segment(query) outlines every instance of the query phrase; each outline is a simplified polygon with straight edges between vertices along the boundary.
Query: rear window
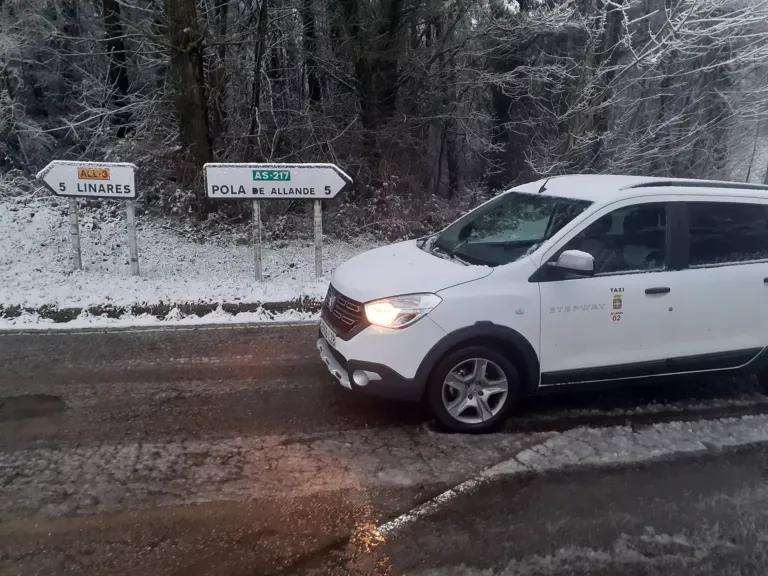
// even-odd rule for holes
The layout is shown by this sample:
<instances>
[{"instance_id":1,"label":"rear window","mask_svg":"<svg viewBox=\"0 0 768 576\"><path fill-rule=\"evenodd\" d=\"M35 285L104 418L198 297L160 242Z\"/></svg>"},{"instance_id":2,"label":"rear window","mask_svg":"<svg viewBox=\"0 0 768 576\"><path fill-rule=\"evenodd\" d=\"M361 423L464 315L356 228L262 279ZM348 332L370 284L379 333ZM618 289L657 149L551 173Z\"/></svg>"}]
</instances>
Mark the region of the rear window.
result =
<instances>
[{"instance_id":1,"label":"rear window","mask_svg":"<svg viewBox=\"0 0 768 576\"><path fill-rule=\"evenodd\" d=\"M768 258L768 206L760 204L712 202L688 202L690 234L690 265L695 266L735 263L764 259Z\"/></svg>"}]
</instances>

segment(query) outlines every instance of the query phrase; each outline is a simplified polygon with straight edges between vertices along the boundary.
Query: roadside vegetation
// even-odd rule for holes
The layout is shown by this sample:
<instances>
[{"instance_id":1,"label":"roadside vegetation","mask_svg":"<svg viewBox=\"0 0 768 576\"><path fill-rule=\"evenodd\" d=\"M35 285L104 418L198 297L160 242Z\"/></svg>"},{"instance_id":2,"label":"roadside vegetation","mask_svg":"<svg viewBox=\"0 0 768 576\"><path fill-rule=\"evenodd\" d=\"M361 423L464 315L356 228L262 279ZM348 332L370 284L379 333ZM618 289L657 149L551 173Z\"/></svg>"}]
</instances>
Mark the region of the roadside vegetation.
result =
<instances>
[{"instance_id":1,"label":"roadside vegetation","mask_svg":"<svg viewBox=\"0 0 768 576\"><path fill-rule=\"evenodd\" d=\"M132 161L139 166L140 211L193 234L213 234L248 223L249 207L243 203L212 203L204 197L200 168L208 161L335 162L356 179L356 189L326 206L326 231L342 240L368 233L382 240L410 237L439 227L499 190L530 179L577 172L601 172L767 181L768 101L768 5L757 0L602 1L428 0L45 0L5 0L0 9L0 194L29 194L38 188L28 178L52 159ZM280 200L267 206L264 225L271 238L292 238L311 233L307 203Z\"/></svg>"}]
</instances>

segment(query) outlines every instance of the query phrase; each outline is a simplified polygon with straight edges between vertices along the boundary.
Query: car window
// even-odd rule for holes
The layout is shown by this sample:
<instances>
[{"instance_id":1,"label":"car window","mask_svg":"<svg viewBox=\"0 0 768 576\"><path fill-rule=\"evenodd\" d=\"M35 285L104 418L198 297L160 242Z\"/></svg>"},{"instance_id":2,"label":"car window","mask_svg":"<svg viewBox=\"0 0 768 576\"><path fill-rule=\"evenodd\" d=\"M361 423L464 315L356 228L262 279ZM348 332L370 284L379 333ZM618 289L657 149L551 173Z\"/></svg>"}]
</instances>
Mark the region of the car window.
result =
<instances>
[{"instance_id":1,"label":"car window","mask_svg":"<svg viewBox=\"0 0 768 576\"><path fill-rule=\"evenodd\" d=\"M692 202L688 204L690 233L690 265L695 266L741 262L768 258L768 207L760 204L713 202Z\"/></svg>"},{"instance_id":2,"label":"car window","mask_svg":"<svg viewBox=\"0 0 768 576\"><path fill-rule=\"evenodd\" d=\"M665 267L666 251L666 211L664 203L646 203L622 208L601 217L586 228L570 241L563 250L580 250L591 254L595 260L595 274L606 274L639 271L661 270Z\"/></svg>"}]
</instances>

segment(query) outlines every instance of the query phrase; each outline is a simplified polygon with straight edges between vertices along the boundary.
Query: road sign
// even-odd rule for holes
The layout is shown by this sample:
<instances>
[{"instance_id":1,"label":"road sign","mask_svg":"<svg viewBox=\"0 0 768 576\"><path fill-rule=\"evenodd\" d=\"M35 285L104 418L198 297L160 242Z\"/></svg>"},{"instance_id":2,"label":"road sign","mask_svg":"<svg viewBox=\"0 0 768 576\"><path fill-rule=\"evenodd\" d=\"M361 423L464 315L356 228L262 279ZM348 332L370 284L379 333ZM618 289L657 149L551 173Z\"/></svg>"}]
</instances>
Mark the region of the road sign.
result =
<instances>
[{"instance_id":1,"label":"road sign","mask_svg":"<svg viewBox=\"0 0 768 576\"><path fill-rule=\"evenodd\" d=\"M136 191L134 174L137 166L129 163L82 162L54 160L35 176L57 195L69 197L69 217L74 269L82 270L82 262L79 231L77 198L81 197L126 200L130 266L133 275L139 275L138 245L136 235L134 198L136 198Z\"/></svg>"},{"instance_id":2,"label":"road sign","mask_svg":"<svg viewBox=\"0 0 768 576\"><path fill-rule=\"evenodd\" d=\"M37 178L43 181L55 194L60 196L102 198L129 200L136 198L136 190L134 178L135 165L128 163L111 163L64 161L56 160L49 164L37 174Z\"/></svg>"},{"instance_id":3,"label":"road sign","mask_svg":"<svg viewBox=\"0 0 768 576\"><path fill-rule=\"evenodd\" d=\"M204 166L207 196L211 198L224 199L332 199L352 182L349 176L333 164L269 164L247 163L209 163Z\"/></svg>"},{"instance_id":4,"label":"road sign","mask_svg":"<svg viewBox=\"0 0 768 576\"><path fill-rule=\"evenodd\" d=\"M209 163L204 166L206 193L209 198L234 200L245 199L252 201L253 209L253 243L256 281L262 281L262 272L260 200L295 199L314 200L314 229L316 278L322 277L322 208L320 200L334 198L352 183L351 178L334 164L274 164L252 163Z\"/></svg>"}]
</instances>

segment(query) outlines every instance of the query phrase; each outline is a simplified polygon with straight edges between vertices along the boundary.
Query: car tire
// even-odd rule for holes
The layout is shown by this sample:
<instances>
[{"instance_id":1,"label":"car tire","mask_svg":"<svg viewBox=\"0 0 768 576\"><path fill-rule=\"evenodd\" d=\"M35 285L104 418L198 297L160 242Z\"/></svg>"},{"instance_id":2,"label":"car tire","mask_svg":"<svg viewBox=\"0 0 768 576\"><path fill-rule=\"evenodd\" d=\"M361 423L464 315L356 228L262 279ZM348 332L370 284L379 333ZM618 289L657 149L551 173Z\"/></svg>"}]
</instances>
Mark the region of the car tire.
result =
<instances>
[{"instance_id":1,"label":"car tire","mask_svg":"<svg viewBox=\"0 0 768 576\"><path fill-rule=\"evenodd\" d=\"M454 351L441 360L432 372L428 385L427 402L434 417L445 427L453 432L468 433L481 433L495 430L518 405L520 397L520 383L518 371L512 362L493 348L485 346L471 346ZM506 393L498 391L506 385Z\"/></svg>"},{"instance_id":2,"label":"car tire","mask_svg":"<svg viewBox=\"0 0 768 576\"><path fill-rule=\"evenodd\" d=\"M768 393L768 367L754 373L754 377L756 377L758 384L762 390L766 393Z\"/></svg>"}]
</instances>

